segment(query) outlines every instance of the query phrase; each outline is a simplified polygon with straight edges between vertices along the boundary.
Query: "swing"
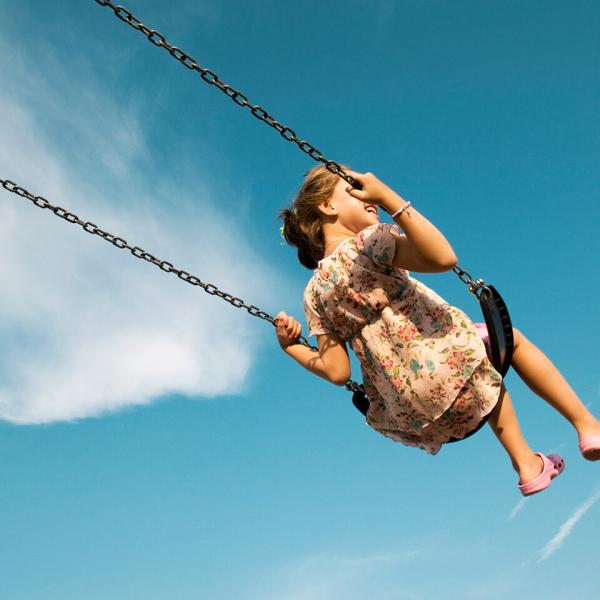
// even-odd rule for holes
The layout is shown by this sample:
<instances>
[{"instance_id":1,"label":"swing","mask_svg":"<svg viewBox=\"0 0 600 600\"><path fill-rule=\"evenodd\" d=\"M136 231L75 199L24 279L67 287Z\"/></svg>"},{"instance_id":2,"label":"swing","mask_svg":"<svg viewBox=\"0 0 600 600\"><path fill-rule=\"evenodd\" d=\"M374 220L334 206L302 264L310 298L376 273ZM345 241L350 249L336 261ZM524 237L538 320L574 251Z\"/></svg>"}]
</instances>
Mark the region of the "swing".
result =
<instances>
[{"instance_id":1,"label":"swing","mask_svg":"<svg viewBox=\"0 0 600 600\"><path fill-rule=\"evenodd\" d=\"M226 84L211 70L200 67L193 58L177 47L170 45L162 34L147 27L124 7L115 5L109 0L94 0L100 5L112 9L116 17L146 36L153 45L164 48L188 69L196 71L207 84L216 86L239 106L248 107L252 115L277 130L284 139L296 143L301 150L318 162L322 162L329 171L339 176L357 190L362 186L335 162L324 158L322 153L305 140L300 140L292 129L281 124L260 106L250 104L247 97ZM208 284L184 270L174 267L170 262L159 259L137 246L131 246L126 240L103 230L93 223L81 219L73 213L59 206L53 205L42 196L36 196L12 181L0 179L0 184L6 190L29 200L39 208L48 209L68 222L79 225L88 233L99 236L120 249L127 249L136 257L151 263L168 273L173 273L185 282L198 286L211 295L217 295L238 308L246 308L250 314L268 321L276 327L275 319L255 306L245 304L243 300L220 290L212 284ZM488 331L491 349L491 361L495 369L504 377L510 367L514 346L512 326L508 310L499 292L491 285L486 285L482 279L474 281L468 273L456 265L453 270L470 291L479 301ZM349 379L345 384L346 389L353 392L352 403L362 414L367 415L369 402L363 386ZM318 349L312 345L301 335L297 341L318 353Z\"/></svg>"}]
</instances>

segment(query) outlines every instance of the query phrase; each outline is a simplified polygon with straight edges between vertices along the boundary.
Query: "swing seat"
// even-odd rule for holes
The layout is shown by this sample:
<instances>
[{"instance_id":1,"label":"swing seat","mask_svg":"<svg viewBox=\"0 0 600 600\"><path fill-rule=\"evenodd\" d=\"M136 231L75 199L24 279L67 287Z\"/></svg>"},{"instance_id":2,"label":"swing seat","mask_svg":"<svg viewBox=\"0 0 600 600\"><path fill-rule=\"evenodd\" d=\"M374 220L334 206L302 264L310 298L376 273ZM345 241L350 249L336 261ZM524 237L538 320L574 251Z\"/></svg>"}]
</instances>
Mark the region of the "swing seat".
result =
<instances>
[{"instance_id":1,"label":"swing seat","mask_svg":"<svg viewBox=\"0 0 600 600\"><path fill-rule=\"evenodd\" d=\"M511 320L505 303L498 291L491 285L488 284L482 287L479 300L489 335L492 356L491 361L494 367L504 378L511 364L514 347L514 338Z\"/></svg>"},{"instance_id":2,"label":"swing seat","mask_svg":"<svg viewBox=\"0 0 600 600\"><path fill-rule=\"evenodd\" d=\"M366 416L368 411L369 405L369 401L365 393L359 390L358 390L353 393L352 402L356 409L360 411L364 415Z\"/></svg>"}]
</instances>

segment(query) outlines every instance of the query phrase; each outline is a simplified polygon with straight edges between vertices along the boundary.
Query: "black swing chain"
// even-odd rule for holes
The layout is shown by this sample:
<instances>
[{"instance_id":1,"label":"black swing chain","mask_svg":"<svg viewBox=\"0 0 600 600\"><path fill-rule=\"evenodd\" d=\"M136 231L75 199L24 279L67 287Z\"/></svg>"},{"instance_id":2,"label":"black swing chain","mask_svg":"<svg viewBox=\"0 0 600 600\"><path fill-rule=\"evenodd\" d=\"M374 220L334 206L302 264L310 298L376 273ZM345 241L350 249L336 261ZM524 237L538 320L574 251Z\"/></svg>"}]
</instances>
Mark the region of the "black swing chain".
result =
<instances>
[{"instance_id":1,"label":"black swing chain","mask_svg":"<svg viewBox=\"0 0 600 600\"><path fill-rule=\"evenodd\" d=\"M30 201L37 207L50 210L57 216L70 223L80 225L86 232L100 237L120 249L129 250L133 256L153 264L166 273L173 273L180 279L190 284L201 288L210 295L218 296L238 308L245 308L251 315L265 320L276 326L276 321L272 316L253 305L248 305L241 299L221 290L216 286L210 283L204 283L197 277L184 270L176 268L171 262L157 258L145 250L137 246L131 246L125 239L114 235L102 229L94 223L80 219L77 215L64 208L52 204L42 196L35 196L27 190L12 181L0 179L0 183L4 189ZM354 392L359 391L364 392L363 386L349 379L344 385L350 391ZM312 350L318 352L318 348L310 345L304 336L299 336L296 341Z\"/></svg>"},{"instance_id":2,"label":"black swing chain","mask_svg":"<svg viewBox=\"0 0 600 600\"><path fill-rule=\"evenodd\" d=\"M278 131L285 140L296 143L299 148L316 161L323 163L329 171L339 176L356 189L360 184L343 170L339 164L334 161L325 159L322 153L306 140L300 140L292 129L280 123L265 110L258 105L251 105L246 96L225 83L211 70L200 66L195 59L177 47L169 44L161 33L146 26L127 9L122 6L113 4L110 0L93 0L102 6L110 8L118 18L136 30L144 34L153 45L164 48L175 58L188 69L198 72L205 82L218 88L241 107L248 107L252 115ZM485 286L485 282L481 279L474 281L468 273L456 265L452 269L473 294L479 299L481 288Z\"/></svg>"}]
</instances>

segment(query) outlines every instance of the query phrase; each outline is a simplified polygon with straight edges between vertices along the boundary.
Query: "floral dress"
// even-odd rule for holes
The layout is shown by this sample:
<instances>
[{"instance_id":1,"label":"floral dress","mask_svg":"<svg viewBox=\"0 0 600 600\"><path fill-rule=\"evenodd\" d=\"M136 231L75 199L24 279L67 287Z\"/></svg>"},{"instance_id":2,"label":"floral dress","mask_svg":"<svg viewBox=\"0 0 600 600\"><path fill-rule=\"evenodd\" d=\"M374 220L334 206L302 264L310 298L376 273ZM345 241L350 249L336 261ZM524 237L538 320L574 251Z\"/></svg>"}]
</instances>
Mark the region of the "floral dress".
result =
<instances>
[{"instance_id":1,"label":"floral dress","mask_svg":"<svg viewBox=\"0 0 600 600\"><path fill-rule=\"evenodd\" d=\"M366 418L367 424L387 437L436 455L444 443L463 438L472 432L497 403L501 389L502 377L489 360L484 342L485 324L474 324L463 311L451 305L430 288L410 276L408 271L391 265L395 250L395 237L403 236L397 224L378 223L370 226L342 242L333 253L320 261L304 291L304 308L310 335L334 332L350 345L360 362L364 388L370 402Z\"/></svg>"}]
</instances>

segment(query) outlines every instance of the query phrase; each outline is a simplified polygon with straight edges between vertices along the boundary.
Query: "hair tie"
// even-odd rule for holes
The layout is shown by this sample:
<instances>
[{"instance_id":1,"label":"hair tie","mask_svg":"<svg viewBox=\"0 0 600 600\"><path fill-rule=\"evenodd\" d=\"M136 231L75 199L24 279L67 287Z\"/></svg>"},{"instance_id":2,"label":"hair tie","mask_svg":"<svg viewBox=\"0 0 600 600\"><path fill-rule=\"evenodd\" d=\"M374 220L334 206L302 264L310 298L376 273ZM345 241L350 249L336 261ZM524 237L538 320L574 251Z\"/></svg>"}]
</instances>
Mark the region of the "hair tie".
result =
<instances>
[{"instance_id":1,"label":"hair tie","mask_svg":"<svg viewBox=\"0 0 600 600\"><path fill-rule=\"evenodd\" d=\"M279 229L281 238L282 240L279 245L283 245L287 244L287 240L285 239L284 230L285 225L282 225ZM294 206L289 211L291 215L297 216L297 210L295 206Z\"/></svg>"}]
</instances>

